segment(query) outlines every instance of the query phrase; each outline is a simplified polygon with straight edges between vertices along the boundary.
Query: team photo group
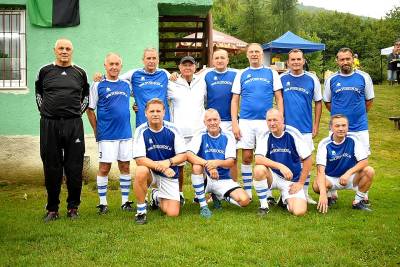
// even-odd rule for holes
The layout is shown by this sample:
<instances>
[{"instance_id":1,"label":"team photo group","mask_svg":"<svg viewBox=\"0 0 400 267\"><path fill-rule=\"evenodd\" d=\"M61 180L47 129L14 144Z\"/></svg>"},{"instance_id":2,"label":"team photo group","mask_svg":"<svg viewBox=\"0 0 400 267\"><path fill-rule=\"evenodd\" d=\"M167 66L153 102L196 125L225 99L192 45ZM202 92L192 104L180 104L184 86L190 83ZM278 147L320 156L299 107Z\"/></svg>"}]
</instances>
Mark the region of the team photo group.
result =
<instances>
[{"instance_id":1,"label":"team photo group","mask_svg":"<svg viewBox=\"0 0 400 267\"><path fill-rule=\"evenodd\" d=\"M45 223L59 219L60 193L64 175L68 192L67 203L67 217L74 219L79 217L78 208L81 201L83 163L85 150L84 130L82 117L85 112L98 142L98 167L96 180L99 199L98 212L101 216L109 212L107 197L110 170L113 163L118 165L122 211L136 212L134 219L137 224L146 224L148 210L159 209L167 216L177 217L185 200L183 193L184 177L190 177L194 195L193 202L199 209L200 217L212 218L211 204L216 209L221 209L222 200L242 208L254 201L259 201L258 216L269 214L271 204L279 206L296 216L306 215L308 203L324 214L338 199L338 190L354 190L354 201L348 207L367 212L372 211L368 194L374 175L374 169L367 163L370 152L368 125L368 112L372 107L374 96L373 84L370 75L353 67L354 55L350 48L341 48L336 55L338 70L325 80L323 91L317 75L304 70L305 58L301 49L292 49L287 56L287 71L280 74L272 68L265 66L262 45L255 43L248 44L246 52L249 66L242 70L229 68L229 57L227 51L218 48L212 55L212 67L197 71L197 63L192 56L183 56L178 63L179 73L171 73L158 67L159 59L158 51L152 47L143 50L143 67L122 73L123 60L117 53L111 52L104 58L104 74L94 74L92 83L82 68L72 63L73 45L69 39L58 39L54 47L55 61L40 68L35 84L36 100L40 115L40 153L43 163L47 199ZM323 104L330 114L329 132L319 132ZM316 147L313 161L314 139L318 135L324 137ZM308 194L313 190L320 197L316 201ZM279 199L273 197L272 190L279 190ZM134 113L136 125L131 125L131 113ZM310 177L314 167L317 173L311 182ZM129 197L132 189L135 197L134 202ZM136 163L131 173L131 159ZM185 164L190 164L192 168L184 168Z\"/></svg>"}]
</instances>

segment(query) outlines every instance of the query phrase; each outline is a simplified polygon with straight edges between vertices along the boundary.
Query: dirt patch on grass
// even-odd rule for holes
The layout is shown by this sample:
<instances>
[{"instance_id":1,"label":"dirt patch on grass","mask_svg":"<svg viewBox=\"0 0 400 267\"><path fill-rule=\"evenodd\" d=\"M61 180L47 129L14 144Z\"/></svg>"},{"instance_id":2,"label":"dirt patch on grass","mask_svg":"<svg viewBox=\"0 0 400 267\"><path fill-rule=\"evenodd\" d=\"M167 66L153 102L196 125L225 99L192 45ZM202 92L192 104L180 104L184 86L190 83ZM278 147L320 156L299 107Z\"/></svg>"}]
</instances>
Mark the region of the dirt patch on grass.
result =
<instances>
[{"instance_id":1,"label":"dirt patch on grass","mask_svg":"<svg viewBox=\"0 0 400 267\"><path fill-rule=\"evenodd\" d=\"M44 184L43 168L40 156L40 142L38 136L0 136L0 184L19 183L29 183ZM85 136L86 151L85 156L84 176L88 179L93 180L95 179L98 166L98 151L97 144L93 136ZM109 175L110 179L118 179L119 175L117 164L115 162ZM134 166L131 166L131 173L132 173ZM135 165L133 160L130 165Z\"/></svg>"}]
</instances>

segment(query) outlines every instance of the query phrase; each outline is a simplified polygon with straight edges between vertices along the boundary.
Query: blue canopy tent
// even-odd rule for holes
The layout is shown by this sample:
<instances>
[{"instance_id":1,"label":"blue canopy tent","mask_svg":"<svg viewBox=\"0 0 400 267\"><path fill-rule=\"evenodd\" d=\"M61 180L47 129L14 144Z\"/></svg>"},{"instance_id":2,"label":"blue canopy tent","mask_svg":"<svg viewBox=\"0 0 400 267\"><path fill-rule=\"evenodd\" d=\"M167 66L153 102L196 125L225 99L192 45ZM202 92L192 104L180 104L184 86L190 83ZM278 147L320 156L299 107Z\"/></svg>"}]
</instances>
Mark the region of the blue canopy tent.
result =
<instances>
[{"instance_id":1,"label":"blue canopy tent","mask_svg":"<svg viewBox=\"0 0 400 267\"><path fill-rule=\"evenodd\" d=\"M266 64L269 65L270 61L271 53L288 53L292 49L296 48L300 49L305 53L309 53L318 51L325 50L325 44L319 43L315 43L302 38L298 36L290 31L288 31L280 37L268 43L263 44L262 47L264 51L264 59Z\"/></svg>"}]
</instances>

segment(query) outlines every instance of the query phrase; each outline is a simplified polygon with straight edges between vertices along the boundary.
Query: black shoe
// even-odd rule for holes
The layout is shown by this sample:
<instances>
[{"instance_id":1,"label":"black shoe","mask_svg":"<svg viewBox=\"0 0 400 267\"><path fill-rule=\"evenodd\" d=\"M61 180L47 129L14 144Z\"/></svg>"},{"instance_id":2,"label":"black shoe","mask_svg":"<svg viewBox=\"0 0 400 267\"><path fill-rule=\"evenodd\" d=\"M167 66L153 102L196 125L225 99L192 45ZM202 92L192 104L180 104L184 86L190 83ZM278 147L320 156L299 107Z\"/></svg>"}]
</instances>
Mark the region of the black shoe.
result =
<instances>
[{"instance_id":1,"label":"black shoe","mask_svg":"<svg viewBox=\"0 0 400 267\"><path fill-rule=\"evenodd\" d=\"M54 211L48 211L44 216L44 222L46 222L46 223L51 221L55 221L55 220L59 219L59 213Z\"/></svg>"},{"instance_id":2,"label":"black shoe","mask_svg":"<svg viewBox=\"0 0 400 267\"><path fill-rule=\"evenodd\" d=\"M269 209L268 207L264 208L261 208L261 206L258 210L257 214L260 216L264 216L268 214L269 213Z\"/></svg>"},{"instance_id":3,"label":"black shoe","mask_svg":"<svg viewBox=\"0 0 400 267\"><path fill-rule=\"evenodd\" d=\"M99 209L98 212L99 215L103 215L107 213L108 213L109 209L108 211L108 206L106 205L105 205L102 204L98 205L95 207Z\"/></svg>"},{"instance_id":4,"label":"black shoe","mask_svg":"<svg viewBox=\"0 0 400 267\"><path fill-rule=\"evenodd\" d=\"M134 203L132 201L129 201L125 202L122 206L121 204L121 208L123 211L132 212L133 210L133 209L131 205L132 204Z\"/></svg>"},{"instance_id":5,"label":"black shoe","mask_svg":"<svg viewBox=\"0 0 400 267\"><path fill-rule=\"evenodd\" d=\"M332 207L335 203L336 205L336 199L331 197L328 197L328 207Z\"/></svg>"},{"instance_id":6,"label":"black shoe","mask_svg":"<svg viewBox=\"0 0 400 267\"><path fill-rule=\"evenodd\" d=\"M73 209L69 209L67 213L67 217L71 219L72 220L74 220L78 218L79 217L78 210L74 208Z\"/></svg>"},{"instance_id":7,"label":"black shoe","mask_svg":"<svg viewBox=\"0 0 400 267\"><path fill-rule=\"evenodd\" d=\"M211 197L213 201L213 208L216 209L222 209L221 201L220 201L214 193L211 193Z\"/></svg>"},{"instance_id":8,"label":"black shoe","mask_svg":"<svg viewBox=\"0 0 400 267\"><path fill-rule=\"evenodd\" d=\"M193 199L193 203L195 203L199 204L199 201L196 195Z\"/></svg>"},{"instance_id":9,"label":"black shoe","mask_svg":"<svg viewBox=\"0 0 400 267\"><path fill-rule=\"evenodd\" d=\"M180 206L184 206L185 204L185 199L181 194L180 196Z\"/></svg>"},{"instance_id":10,"label":"black shoe","mask_svg":"<svg viewBox=\"0 0 400 267\"><path fill-rule=\"evenodd\" d=\"M147 216L144 212L144 214L136 214L135 216L135 220L137 224L142 225L147 223Z\"/></svg>"},{"instance_id":11,"label":"black shoe","mask_svg":"<svg viewBox=\"0 0 400 267\"><path fill-rule=\"evenodd\" d=\"M282 208L283 209L287 210L287 206L284 202L283 204L282 196L280 196L277 203L277 206Z\"/></svg>"},{"instance_id":12,"label":"black shoe","mask_svg":"<svg viewBox=\"0 0 400 267\"><path fill-rule=\"evenodd\" d=\"M157 210L159 208L156 199L154 199L154 191L158 189L152 189L152 191L150 197L150 205L149 205L151 210Z\"/></svg>"},{"instance_id":13,"label":"black shoe","mask_svg":"<svg viewBox=\"0 0 400 267\"><path fill-rule=\"evenodd\" d=\"M267 200L268 204L273 206L277 204L277 203L274 197L267 197Z\"/></svg>"},{"instance_id":14,"label":"black shoe","mask_svg":"<svg viewBox=\"0 0 400 267\"><path fill-rule=\"evenodd\" d=\"M366 204L364 200L362 200L357 203L354 203L353 201L352 207L353 209L362 210L368 211L370 212L373 210L369 208Z\"/></svg>"}]
</instances>

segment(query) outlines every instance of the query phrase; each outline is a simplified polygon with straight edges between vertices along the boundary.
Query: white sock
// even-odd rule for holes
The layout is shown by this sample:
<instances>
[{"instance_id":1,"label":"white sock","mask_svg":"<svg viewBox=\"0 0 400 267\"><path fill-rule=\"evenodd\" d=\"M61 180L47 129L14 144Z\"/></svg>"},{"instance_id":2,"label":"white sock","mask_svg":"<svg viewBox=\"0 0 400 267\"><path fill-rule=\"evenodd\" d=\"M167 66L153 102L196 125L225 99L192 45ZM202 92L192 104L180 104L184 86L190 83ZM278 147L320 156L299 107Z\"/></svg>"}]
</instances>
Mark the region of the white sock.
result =
<instances>
[{"instance_id":1,"label":"white sock","mask_svg":"<svg viewBox=\"0 0 400 267\"><path fill-rule=\"evenodd\" d=\"M130 174L121 174L120 177L120 183L121 195L121 199L122 205L126 203L128 201L129 197L131 182L131 178Z\"/></svg>"},{"instance_id":2,"label":"white sock","mask_svg":"<svg viewBox=\"0 0 400 267\"><path fill-rule=\"evenodd\" d=\"M146 203L142 203L142 204L137 203L137 214L146 214L147 212L147 208Z\"/></svg>"},{"instance_id":3,"label":"white sock","mask_svg":"<svg viewBox=\"0 0 400 267\"><path fill-rule=\"evenodd\" d=\"M107 205L107 196L106 198L107 193L108 181L108 176L102 177L104 176L97 176L97 185L100 202L101 205Z\"/></svg>"},{"instance_id":4,"label":"white sock","mask_svg":"<svg viewBox=\"0 0 400 267\"><path fill-rule=\"evenodd\" d=\"M355 203L357 203L364 199L367 194L366 192L362 192L358 190L357 189L356 193L354 201L355 199Z\"/></svg>"},{"instance_id":5,"label":"white sock","mask_svg":"<svg viewBox=\"0 0 400 267\"><path fill-rule=\"evenodd\" d=\"M244 190L245 190L249 197L250 198L252 198L252 166L250 165L246 165L242 164L241 166L241 170L243 183Z\"/></svg>"},{"instance_id":6,"label":"white sock","mask_svg":"<svg viewBox=\"0 0 400 267\"><path fill-rule=\"evenodd\" d=\"M153 188L155 189L152 189L152 193L150 194L152 194L152 198L157 206L159 206L159 190L157 188Z\"/></svg>"},{"instance_id":7,"label":"white sock","mask_svg":"<svg viewBox=\"0 0 400 267\"><path fill-rule=\"evenodd\" d=\"M206 200L205 198L205 194L204 179L203 175L198 175L192 174L191 177L192 181L192 185L194 189L196 195L200 205L200 207L207 206Z\"/></svg>"},{"instance_id":8,"label":"white sock","mask_svg":"<svg viewBox=\"0 0 400 267\"><path fill-rule=\"evenodd\" d=\"M264 180L258 181L254 180L253 183L255 189L260 202L260 207L264 209L270 207L268 206L267 197L267 192L270 191L268 187L268 183L266 179Z\"/></svg>"},{"instance_id":9,"label":"white sock","mask_svg":"<svg viewBox=\"0 0 400 267\"><path fill-rule=\"evenodd\" d=\"M239 207L241 207L241 205L239 203L229 196L225 198L226 201L230 203Z\"/></svg>"},{"instance_id":10,"label":"white sock","mask_svg":"<svg viewBox=\"0 0 400 267\"><path fill-rule=\"evenodd\" d=\"M309 173L309 175L307 177L303 187L304 192L307 197L308 195L308 190L311 177Z\"/></svg>"}]
</instances>

